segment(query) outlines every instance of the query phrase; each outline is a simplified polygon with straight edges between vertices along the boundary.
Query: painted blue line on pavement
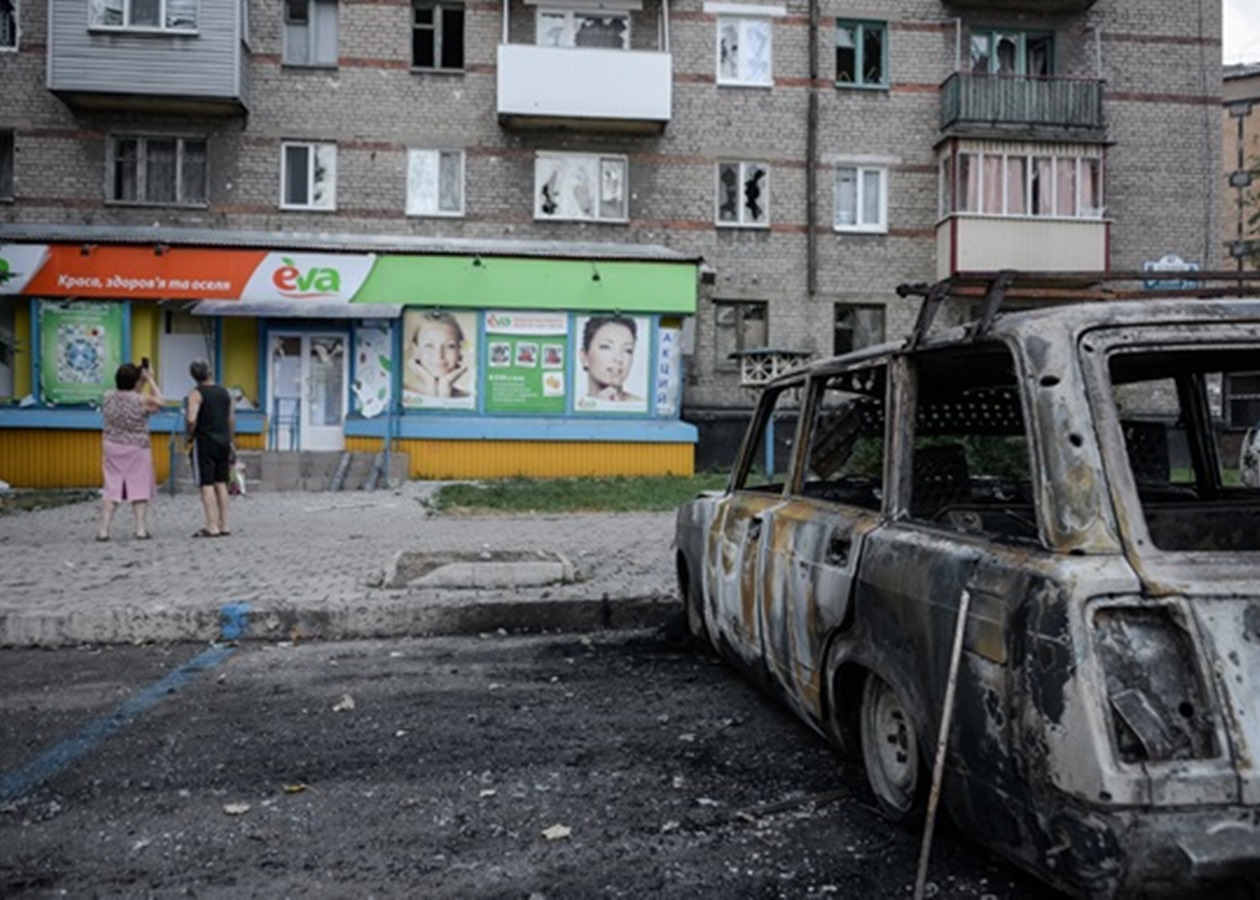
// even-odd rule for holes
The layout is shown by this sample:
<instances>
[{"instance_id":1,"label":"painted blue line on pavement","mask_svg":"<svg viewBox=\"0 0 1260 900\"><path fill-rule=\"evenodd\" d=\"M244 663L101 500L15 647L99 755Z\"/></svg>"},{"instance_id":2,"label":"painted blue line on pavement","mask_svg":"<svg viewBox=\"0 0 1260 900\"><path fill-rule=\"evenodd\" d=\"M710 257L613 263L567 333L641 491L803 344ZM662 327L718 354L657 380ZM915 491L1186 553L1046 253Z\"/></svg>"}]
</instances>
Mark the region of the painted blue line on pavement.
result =
<instances>
[{"instance_id":1,"label":"painted blue line on pavement","mask_svg":"<svg viewBox=\"0 0 1260 900\"><path fill-rule=\"evenodd\" d=\"M154 706L168 695L178 690L199 673L217 666L235 651L233 647L214 646L199 654L157 682L125 701L110 715L94 721L28 763L11 772L0 775L0 805L9 804L52 777L100 744L104 740ZM249 604L226 604L222 610L222 636L229 641L244 635Z\"/></svg>"}]
</instances>

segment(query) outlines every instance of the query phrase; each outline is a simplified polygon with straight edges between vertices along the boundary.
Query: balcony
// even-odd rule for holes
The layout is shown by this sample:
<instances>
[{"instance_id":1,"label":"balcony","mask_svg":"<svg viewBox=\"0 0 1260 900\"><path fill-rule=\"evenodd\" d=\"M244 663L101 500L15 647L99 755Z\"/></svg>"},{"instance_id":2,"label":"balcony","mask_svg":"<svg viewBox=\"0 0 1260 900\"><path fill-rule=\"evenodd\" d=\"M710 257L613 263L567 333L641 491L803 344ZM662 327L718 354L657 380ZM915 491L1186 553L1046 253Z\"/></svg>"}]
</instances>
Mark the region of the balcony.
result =
<instances>
[{"instance_id":1,"label":"balcony","mask_svg":"<svg viewBox=\"0 0 1260 900\"><path fill-rule=\"evenodd\" d=\"M672 116L672 55L666 52L568 47L553 47L505 43L498 46L497 106L500 122L508 128L661 133Z\"/></svg>"},{"instance_id":2,"label":"balcony","mask_svg":"<svg viewBox=\"0 0 1260 900\"><path fill-rule=\"evenodd\" d=\"M1098 0L943 0L945 6L956 8L983 10L991 12L1012 12L1050 15L1082 13L1092 8Z\"/></svg>"},{"instance_id":3,"label":"balcony","mask_svg":"<svg viewBox=\"0 0 1260 900\"><path fill-rule=\"evenodd\" d=\"M172 27L132 27L112 21L87 22L82 0L50 0L47 63L47 88L72 108L124 110L195 115L238 115L247 112L249 95L249 51L242 39L243 4L238 0L206 0L178 8L196 11ZM101 4L100 10L121 11L124 7Z\"/></svg>"},{"instance_id":4,"label":"balcony","mask_svg":"<svg viewBox=\"0 0 1260 900\"><path fill-rule=\"evenodd\" d=\"M1108 240L1109 222L1103 219L1049 219L1026 217L990 217L955 213L937 225L937 277L943 279L959 271L994 271L1002 269L1018 269L1040 271L1084 271L1108 269Z\"/></svg>"},{"instance_id":5,"label":"balcony","mask_svg":"<svg viewBox=\"0 0 1260 900\"><path fill-rule=\"evenodd\" d=\"M978 136L1067 136L1105 139L1105 128L1103 114L1103 81L1097 80L955 73L946 80L941 89L941 130L947 134Z\"/></svg>"}]
</instances>

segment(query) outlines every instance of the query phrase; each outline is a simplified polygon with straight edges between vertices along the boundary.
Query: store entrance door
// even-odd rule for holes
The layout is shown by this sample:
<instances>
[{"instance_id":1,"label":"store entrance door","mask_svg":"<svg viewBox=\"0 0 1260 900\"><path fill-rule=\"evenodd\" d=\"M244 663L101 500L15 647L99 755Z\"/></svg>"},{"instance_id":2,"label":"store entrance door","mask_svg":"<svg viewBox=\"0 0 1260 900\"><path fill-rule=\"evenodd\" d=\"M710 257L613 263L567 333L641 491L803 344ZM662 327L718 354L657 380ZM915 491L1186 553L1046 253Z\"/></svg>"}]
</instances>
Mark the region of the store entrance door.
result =
<instances>
[{"instance_id":1,"label":"store entrance door","mask_svg":"<svg viewBox=\"0 0 1260 900\"><path fill-rule=\"evenodd\" d=\"M269 344L270 374L268 392L268 449L285 451L294 450L335 451L344 449L344 420L348 403L347 354L348 334L333 332L286 332L271 332Z\"/></svg>"}]
</instances>

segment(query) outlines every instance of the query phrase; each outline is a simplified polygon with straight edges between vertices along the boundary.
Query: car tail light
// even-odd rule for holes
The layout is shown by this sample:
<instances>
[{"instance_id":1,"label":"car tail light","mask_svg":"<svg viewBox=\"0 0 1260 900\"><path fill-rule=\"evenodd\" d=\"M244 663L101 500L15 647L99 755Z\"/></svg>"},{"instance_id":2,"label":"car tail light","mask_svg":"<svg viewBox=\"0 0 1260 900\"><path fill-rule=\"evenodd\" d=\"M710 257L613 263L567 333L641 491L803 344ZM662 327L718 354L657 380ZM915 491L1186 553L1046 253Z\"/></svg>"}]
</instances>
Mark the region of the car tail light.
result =
<instances>
[{"instance_id":1,"label":"car tail light","mask_svg":"<svg viewBox=\"0 0 1260 900\"><path fill-rule=\"evenodd\" d=\"M1202 677L1193 640L1176 609L1169 606L1150 607L1110 607L1099 610L1094 617L1095 645L1102 664L1117 754L1124 763L1212 758L1217 755L1214 718Z\"/></svg>"}]
</instances>

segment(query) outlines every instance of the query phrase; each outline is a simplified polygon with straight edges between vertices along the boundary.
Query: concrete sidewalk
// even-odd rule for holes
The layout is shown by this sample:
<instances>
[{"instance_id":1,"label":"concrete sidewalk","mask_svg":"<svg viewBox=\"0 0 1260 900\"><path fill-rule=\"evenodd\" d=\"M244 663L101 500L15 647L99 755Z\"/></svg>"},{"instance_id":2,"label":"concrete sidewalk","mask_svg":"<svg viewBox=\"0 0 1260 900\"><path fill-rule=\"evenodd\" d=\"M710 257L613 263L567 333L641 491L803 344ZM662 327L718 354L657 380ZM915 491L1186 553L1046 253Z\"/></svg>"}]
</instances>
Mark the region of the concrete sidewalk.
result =
<instances>
[{"instance_id":1,"label":"concrete sidewalk","mask_svg":"<svg viewBox=\"0 0 1260 900\"><path fill-rule=\"evenodd\" d=\"M431 515L425 501L436 485L410 481L397 490L333 493L255 493L232 500L231 537L191 538L203 522L195 495L158 496L151 511L152 540L134 540L130 508L119 508L110 542L95 542L99 501L0 516L0 646L54 646L72 644L217 639L224 628L242 630L243 637L277 640L330 639L531 629L594 630L609 627L641 627L661 623L676 607L672 557L673 513L452 518ZM570 582L544 585L537 582L565 570ZM407 587L398 579L418 575Z\"/></svg>"}]
</instances>

